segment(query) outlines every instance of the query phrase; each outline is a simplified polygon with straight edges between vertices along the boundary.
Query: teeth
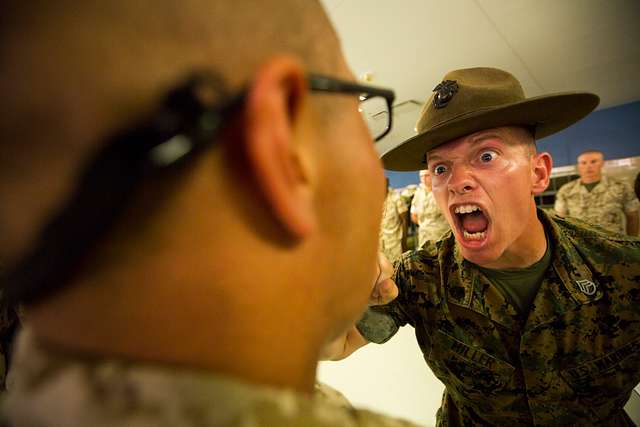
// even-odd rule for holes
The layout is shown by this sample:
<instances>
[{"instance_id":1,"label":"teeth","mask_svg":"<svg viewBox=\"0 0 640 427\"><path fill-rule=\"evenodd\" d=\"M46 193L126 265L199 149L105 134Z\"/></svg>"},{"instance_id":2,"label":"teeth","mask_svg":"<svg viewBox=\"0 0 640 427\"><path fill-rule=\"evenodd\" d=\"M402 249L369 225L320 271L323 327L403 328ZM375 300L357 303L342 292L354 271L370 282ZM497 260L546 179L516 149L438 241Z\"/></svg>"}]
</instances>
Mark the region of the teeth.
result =
<instances>
[{"instance_id":1,"label":"teeth","mask_svg":"<svg viewBox=\"0 0 640 427\"><path fill-rule=\"evenodd\" d=\"M458 214L458 213L463 214L474 212L475 210L482 211L479 206L475 205L467 204L468 205L463 205L455 207L455 213Z\"/></svg>"},{"instance_id":2,"label":"teeth","mask_svg":"<svg viewBox=\"0 0 640 427\"><path fill-rule=\"evenodd\" d=\"M464 238L468 240L481 240L485 238L486 232L484 231L482 232L470 233L464 230L463 235L464 233Z\"/></svg>"}]
</instances>

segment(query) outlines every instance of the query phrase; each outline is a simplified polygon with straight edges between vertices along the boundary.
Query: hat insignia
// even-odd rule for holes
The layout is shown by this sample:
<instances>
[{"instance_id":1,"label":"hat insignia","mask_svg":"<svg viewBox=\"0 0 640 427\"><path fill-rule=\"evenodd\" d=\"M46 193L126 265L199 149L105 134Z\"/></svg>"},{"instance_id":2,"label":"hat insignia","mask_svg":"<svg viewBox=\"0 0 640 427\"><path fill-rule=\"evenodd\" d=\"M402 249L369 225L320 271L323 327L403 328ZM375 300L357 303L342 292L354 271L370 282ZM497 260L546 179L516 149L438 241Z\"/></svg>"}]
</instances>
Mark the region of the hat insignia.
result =
<instances>
[{"instance_id":1,"label":"hat insignia","mask_svg":"<svg viewBox=\"0 0 640 427\"><path fill-rule=\"evenodd\" d=\"M592 281L586 280L577 280L576 282L581 292L588 296L591 296L595 294L597 289L596 285Z\"/></svg>"},{"instance_id":2,"label":"hat insignia","mask_svg":"<svg viewBox=\"0 0 640 427\"><path fill-rule=\"evenodd\" d=\"M459 87L456 81L452 80L444 80L436 86L433 90L436 94L433 99L433 104L436 109L442 108L446 106L453 97L458 91Z\"/></svg>"}]
</instances>

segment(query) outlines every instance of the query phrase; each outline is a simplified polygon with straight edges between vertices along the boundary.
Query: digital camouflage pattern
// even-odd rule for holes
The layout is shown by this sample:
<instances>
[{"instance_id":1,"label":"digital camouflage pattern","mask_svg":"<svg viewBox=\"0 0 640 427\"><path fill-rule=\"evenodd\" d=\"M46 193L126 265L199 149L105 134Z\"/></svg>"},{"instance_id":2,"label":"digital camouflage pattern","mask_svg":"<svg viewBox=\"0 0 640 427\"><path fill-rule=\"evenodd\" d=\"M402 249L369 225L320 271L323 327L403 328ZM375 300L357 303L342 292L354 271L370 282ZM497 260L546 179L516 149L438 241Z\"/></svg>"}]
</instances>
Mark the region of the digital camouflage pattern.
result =
<instances>
[{"instance_id":1,"label":"digital camouflage pattern","mask_svg":"<svg viewBox=\"0 0 640 427\"><path fill-rule=\"evenodd\" d=\"M3 408L9 424L13 427L83 426L102 427L110 426L147 427L200 427L209 426L232 427L291 427L295 426L324 427L413 427L411 423L376 414L368 411L353 409L339 393L325 386L317 386L315 396L309 397L293 392L252 385L204 371L191 370L134 362L83 359L46 350L36 342L27 327L20 334L8 395Z\"/></svg>"},{"instance_id":2,"label":"digital camouflage pattern","mask_svg":"<svg viewBox=\"0 0 640 427\"><path fill-rule=\"evenodd\" d=\"M440 239L450 228L446 218L437 205L432 192L427 190L425 186L421 184L414 196L411 206L411 213L415 213L418 218L419 231L418 242L418 247L421 247L427 240L436 241Z\"/></svg>"},{"instance_id":3,"label":"digital camouflage pattern","mask_svg":"<svg viewBox=\"0 0 640 427\"><path fill-rule=\"evenodd\" d=\"M407 212L407 206L398 194L390 187L384 202L382 219L379 239L380 249L390 261L399 257L402 253L402 223L401 216Z\"/></svg>"},{"instance_id":4,"label":"digital camouflage pattern","mask_svg":"<svg viewBox=\"0 0 640 427\"><path fill-rule=\"evenodd\" d=\"M580 178L563 185L557 193L554 209L559 215L574 217L618 233L625 233L626 218L624 214L639 210L640 203L629 185L614 178L603 176L598 184L589 192L580 182Z\"/></svg>"},{"instance_id":5,"label":"digital camouflage pattern","mask_svg":"<svg viewBox=\"0 0 640 427\"><path fill-rule=\"evenodd\" d=\"M462 258L452 236L435 244L429 242L422 250L406 253L395 265L395 280L400 290L400 296L389 305L372 308L369 323L365 320L358 325L360 332L374 340L382 343L402 325L412 325L426 362L446 387L437 422L439 426L575 426L616 426L633 425L623 410L632 390L640 381L640 239L607 232L577 220L560 218L538 211L553 244L552 264L541 285L527 318L520 318L517 311L475 266Z\"/></svg>"}]
</instances>

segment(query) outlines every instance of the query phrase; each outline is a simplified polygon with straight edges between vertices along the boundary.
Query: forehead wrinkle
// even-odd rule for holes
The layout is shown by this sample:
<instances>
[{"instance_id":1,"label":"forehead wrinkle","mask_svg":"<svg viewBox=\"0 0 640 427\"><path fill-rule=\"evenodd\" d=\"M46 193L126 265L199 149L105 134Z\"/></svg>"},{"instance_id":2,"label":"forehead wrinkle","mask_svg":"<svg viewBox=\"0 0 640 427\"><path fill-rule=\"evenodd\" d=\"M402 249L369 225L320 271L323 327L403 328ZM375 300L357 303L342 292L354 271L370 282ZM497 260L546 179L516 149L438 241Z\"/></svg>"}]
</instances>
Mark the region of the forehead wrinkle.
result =
<instances>
[{"instance_id":1,"label":"forehead wrinkle","mask_svg":"<svg viewBox=\"0 0 640 427\"><path fill-rule=\"evenodd\" d=\"M445 146L451 144L463 144L468 140L470 144L469 150L475 146L489 139L497 139L504 143L507 143L506 139L498 133L493 131L483 131L463 138L459 140L448 143L434 149L427 153L427 161L434 160L445 160L444 157L440 156L437 151L432 154L433 150L437 150L440 148L445 149Z\"/></svg>"}]
</instances>

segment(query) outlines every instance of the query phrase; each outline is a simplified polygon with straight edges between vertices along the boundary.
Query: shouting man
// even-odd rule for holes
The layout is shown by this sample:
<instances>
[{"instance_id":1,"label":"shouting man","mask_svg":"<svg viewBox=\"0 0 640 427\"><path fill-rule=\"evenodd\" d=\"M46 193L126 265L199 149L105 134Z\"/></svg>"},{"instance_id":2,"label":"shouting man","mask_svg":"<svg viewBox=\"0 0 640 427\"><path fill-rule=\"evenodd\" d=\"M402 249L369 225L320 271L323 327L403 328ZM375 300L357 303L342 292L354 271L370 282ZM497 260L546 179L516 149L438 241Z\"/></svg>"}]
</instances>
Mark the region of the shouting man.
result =
<instances>
[{"instance_id":1,"label":"shouting man","mask_svg":"<svg viewBox=\"0 0 640 427\"><path fill-rule=\"evenodd\" d=\"M587 93L568 93L526 98L518 81L506 71L489 68L473 68L449 72L428 101L418 123L419 134L384 155L385 167L395 170L418 170L427 166L432 176L433 195L453 230L444 239L407 254L395 263L392 280L387 280L376 303L394 301L370 309L361 321L333 346L333 359L344 357L368 341L385 342L403 325L412 325L428 366L446 386L442 406L438 413L438 426L633 425L623 409L634 386L640 382L640 240L607 232L578 221L556 217L536 208L534 196L547 188L552 165L550 154L536 151L535 139L555 133L586 116L598 103L597 96ZM400 293L395 299L394 282Z\"/></svg>"}]
</instances>

